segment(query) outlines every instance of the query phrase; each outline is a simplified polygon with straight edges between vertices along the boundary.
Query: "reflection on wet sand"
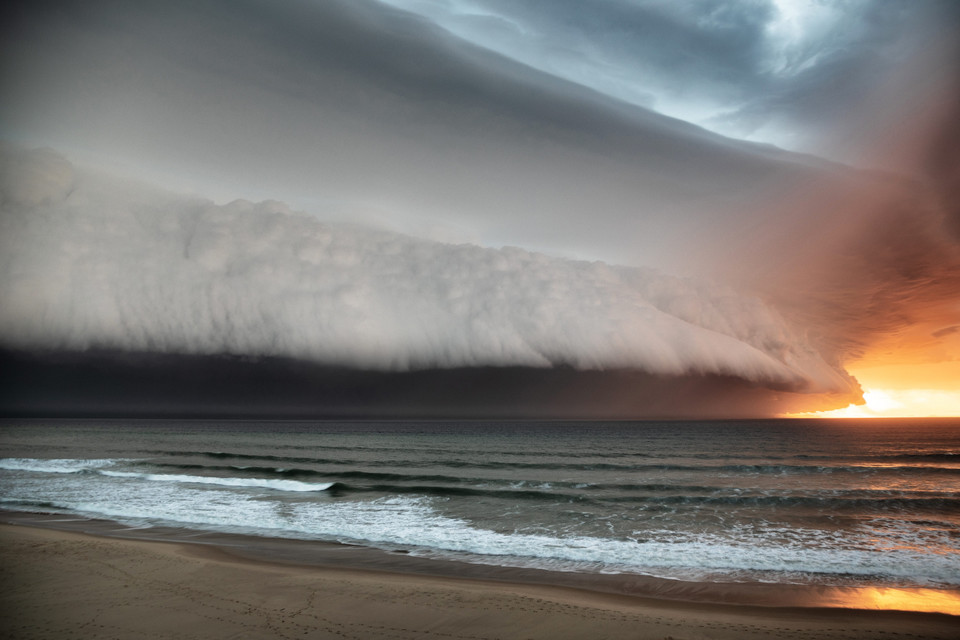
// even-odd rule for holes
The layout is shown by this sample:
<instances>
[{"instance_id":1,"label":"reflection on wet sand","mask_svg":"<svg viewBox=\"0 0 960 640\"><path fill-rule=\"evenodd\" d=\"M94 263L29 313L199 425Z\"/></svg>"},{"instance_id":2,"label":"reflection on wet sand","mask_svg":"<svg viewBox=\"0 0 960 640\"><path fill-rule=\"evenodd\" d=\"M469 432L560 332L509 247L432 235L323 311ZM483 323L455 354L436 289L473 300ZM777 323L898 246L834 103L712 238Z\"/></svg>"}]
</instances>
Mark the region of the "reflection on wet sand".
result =
<instances>
[{"instance_id":1,"label":"reflection on wet sand","mask_svg":"<svg viewBox=\"0 0 960 640\"><path fill-rule=\"evenodd\" d=\"M919 612L942 613L953 615L960 615L960 593L954 590L924 589L920 588L910 589L867 587L850 589L838 589L829 593L822 606L862 609L890 610Z\"/></svg>"}]
</instances>

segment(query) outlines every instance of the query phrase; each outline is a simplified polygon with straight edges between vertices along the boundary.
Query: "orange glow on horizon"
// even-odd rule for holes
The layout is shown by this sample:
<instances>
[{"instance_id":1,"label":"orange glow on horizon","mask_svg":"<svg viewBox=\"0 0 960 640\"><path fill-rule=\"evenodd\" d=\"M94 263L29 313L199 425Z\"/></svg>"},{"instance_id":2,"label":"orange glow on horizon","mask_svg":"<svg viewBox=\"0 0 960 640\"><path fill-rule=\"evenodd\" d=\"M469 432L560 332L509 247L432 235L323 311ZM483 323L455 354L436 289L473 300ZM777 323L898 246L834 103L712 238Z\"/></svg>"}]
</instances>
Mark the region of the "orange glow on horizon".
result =
<instances>
[{"instance_id":1,"label":"orange glow on horizon","mask_svg":"<svg viewBox=\"0 0 960 640\"><path fill-rule=\"evenodd\" d=\"M845 418L929 417L960 417L960 392L931 389L898 390L882 389L865 390L864 396L865 404L861 405L851 404L844 408L826 411L785 414L784 417Z\"/></svg>"},{"instance_id":2,"label":"orange glow on horizon","mask_svg":"<svg viewBox=\"0 0 960 640\"><path fill-rule=\"evenodd\" d=\"M865 367L862 360L858 365L849 367L849 371L860 383L864 391L864 403L859 405L851 404L844 408L831 410L784 414L783 417L824 418L942 417L960 417L960 361L949 361L933 363L887 364Z\"/></svg>"}]
</instances>

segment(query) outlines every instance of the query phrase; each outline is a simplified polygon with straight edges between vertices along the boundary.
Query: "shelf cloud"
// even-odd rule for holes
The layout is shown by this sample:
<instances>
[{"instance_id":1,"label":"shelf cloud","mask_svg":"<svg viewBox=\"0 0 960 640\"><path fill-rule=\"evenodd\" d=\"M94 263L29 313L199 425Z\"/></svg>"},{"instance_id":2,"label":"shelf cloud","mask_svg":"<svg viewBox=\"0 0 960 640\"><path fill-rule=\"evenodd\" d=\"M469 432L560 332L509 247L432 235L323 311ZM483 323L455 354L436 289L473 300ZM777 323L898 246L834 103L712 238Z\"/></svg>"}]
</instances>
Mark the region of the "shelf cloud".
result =
<instances>
[{"instance_id":1,"label":"shelf cloud","mask_svg":"<svg viewBox=\"0 0 960 640\"><path fill-rule=\"evenodd\" d=\"M580 370L631 369L659 375L725 375L792 391L850 393L852 380L828 364L764 302L721 286L661 274L654 270L558 258L511 247L497 249L441 243L353 225L330 225L275 202L234 201L226 206L77 172L60 156L49 151L7 150L4 161L11 184L3 190L3 220L0 334L6 347L84 351L91 348L193 354L228 354L300 358L338 366L391 371L433 368L492 367L568 367Z\"/></svg>"},{"instance_id":2,"label":"shelf cloud","mask_svg":"<svg viewBox=\"0 0 960 640\"><path fill-rule=\"evenodd\" d=\"M695 3L619 2L574 3L336 0L163 2L38 0L0 8L0 137L5 139L0 160L0 349L10 353L139 354L144 357L251 358L370 373L373 387L415 389L410 380L477 380L478 398L511 396L496 389L497 371L543 401L589 380L590 393L576 396L577 416L617 403L604 388L637 399L622 415L637 415L669 396L664 416L697 402L736 415L773 415L799 403L825 409L861 399L846 365L894 339L907 358L955 359L960 321L960 211L957 207L960 95L955 44L942 37L959 16L949 3L897 3L896 21L872 3L825 2L794 20L784 2ZM681 98L712 105L692 120L716 130L758 132L751 143L667 115L668 104ZM831 160L772 146L771 127L832 148ZM344 377L324 369L323 385Z\"/></svg>"}]
</instances>

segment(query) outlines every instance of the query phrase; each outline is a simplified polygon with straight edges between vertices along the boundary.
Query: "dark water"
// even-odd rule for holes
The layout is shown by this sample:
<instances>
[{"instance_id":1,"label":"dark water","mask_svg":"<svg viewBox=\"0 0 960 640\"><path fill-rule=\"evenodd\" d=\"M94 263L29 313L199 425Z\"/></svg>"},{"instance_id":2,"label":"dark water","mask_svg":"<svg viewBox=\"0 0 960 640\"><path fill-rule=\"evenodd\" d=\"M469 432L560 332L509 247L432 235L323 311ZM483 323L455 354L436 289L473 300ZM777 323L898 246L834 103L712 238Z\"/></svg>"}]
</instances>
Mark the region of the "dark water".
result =
<instances>
[{"instance_id":1,"label":"dark water","mask_svg":"<svg viewBox=\"0 0 960 640\"><path fill-rule=\"evenodd\" d=\"M795 421L588 423L323 423L101 422L5 422L0 429L0 507L11 510L77 514L145 526L156 524L279 537L341 541L479 563L598 573L627 573L696 580L846 585L953 587L960 585L960 420Z\"/></svg>"}]
</instances>

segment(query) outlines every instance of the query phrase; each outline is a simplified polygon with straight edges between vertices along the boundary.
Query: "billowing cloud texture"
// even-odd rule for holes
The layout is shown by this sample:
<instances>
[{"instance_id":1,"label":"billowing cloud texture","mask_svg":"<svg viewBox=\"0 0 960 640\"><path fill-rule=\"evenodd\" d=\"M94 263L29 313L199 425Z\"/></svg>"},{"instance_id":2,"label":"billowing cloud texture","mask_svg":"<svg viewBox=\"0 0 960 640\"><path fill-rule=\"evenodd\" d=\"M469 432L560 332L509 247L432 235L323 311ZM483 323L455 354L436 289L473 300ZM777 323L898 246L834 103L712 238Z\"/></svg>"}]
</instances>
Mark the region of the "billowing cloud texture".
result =
<instances>
[{"instance_id":1,"label":"billowing cloud texture","mask_svg":"<svg viewBox=\"0 0 960 640\"><path fill-rule=\"evenodd\" d=\"M385 0L388 4L409 10L473 43L621 99L730 135L778 144L794 150L817 150L845 158L846 149L835 142L871 102L899 65L956 34L960 11L951 0L856 0L807 2L802 0L628 0L526 0Z\"/></svg>"},{"instance_id":2,"label":"billowing cloud texture","mask_svg":"<svg viewBox=\"0 0 960 640\"><path fill-rule=\"evenodd\" d=\"M416 376L523 369L524 385L553 375L542 400L568 386L567 373L629 372L605 389L639 400L616 415L642 415L648 401L674 387L685 404L739 394L737 415L773 414L801 396L833 407L860 396L848 364L879 351L940 363L960 359L960 237L959 85L952 3L742 1L738 2L421 0L173 0L131 3L120 0L35 0L0 7L0 137L6 139L0 174L0 347L8 352L168 354L288 359L370 373L412 392ZM771 131L804 139L795 148L829 150L832 160L726 137L666 113L763 141ZM590 399L575 408L617 404L613 395ZM494 389L497 373L483 373L483 389Z\"/></svg>"},{"instance_id":3,"label":"billowing cloud texture","mask_svg":"<svg viewBox=\"0 0 960 640\"><path fill-rule=\"evenodd\" d=\"M0 335L7 348L112 349L177 353L282 356L366 369L395 370L497 366L550 367L563 365L582 370L632 369L660 375L725 375L793 391L849 393L851 380L824 362L775 312L759 300L722 287L663 275L653 270L554 258L516 248L493 249L440 243L362 227L325 224L276 202L236 201L225 206L76 173L68 162L50 151L7 151L4 161L13 180L3 195Z\"/></svg>"}]
</instances>

